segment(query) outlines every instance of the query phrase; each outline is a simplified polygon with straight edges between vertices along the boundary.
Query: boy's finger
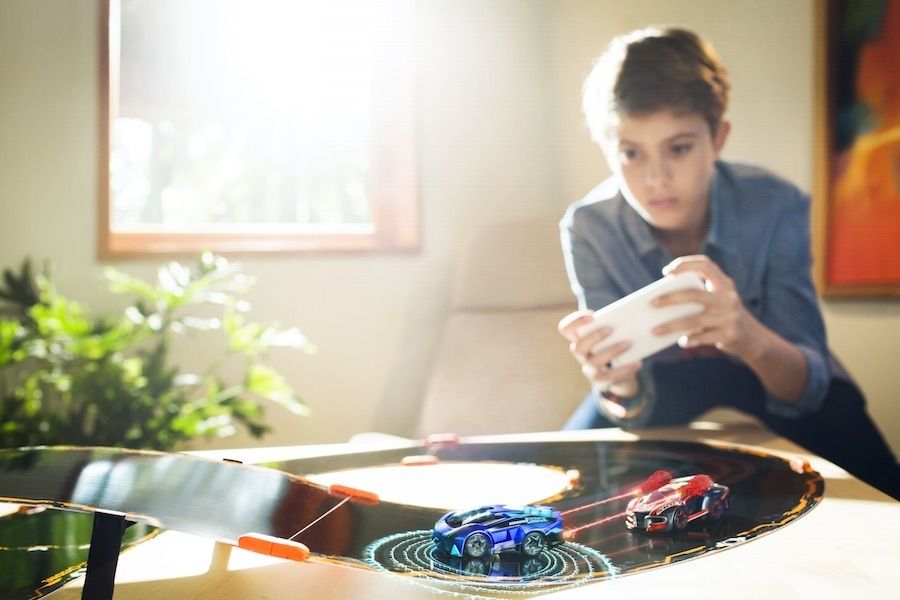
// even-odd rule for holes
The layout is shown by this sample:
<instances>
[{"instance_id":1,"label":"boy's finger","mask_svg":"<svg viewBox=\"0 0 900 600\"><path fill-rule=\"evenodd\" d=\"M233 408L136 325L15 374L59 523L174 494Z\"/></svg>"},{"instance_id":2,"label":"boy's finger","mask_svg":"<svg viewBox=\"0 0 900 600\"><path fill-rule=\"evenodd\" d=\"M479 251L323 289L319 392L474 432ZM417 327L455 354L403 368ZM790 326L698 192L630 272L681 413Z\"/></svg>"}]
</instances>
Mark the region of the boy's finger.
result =
<instances>
[{"instance_id":1,"label":"boy's finger","mask_svg":"<svg viewBox=\"0 0 900 600\"><path fill-rule=\"evenodd\" d=\"M588 333L582 336L576 338L574 350L577 353L586 356L594 354L594 349L601 345L603 341L612 333L612 328L604 326Z\"/></svg>"},{"instance_id":2,"label":"boy's finger","mask_svg":"<svg viewBox=\"0 0 900 600\"><path fill-rule=\"evenodd\" d=\"M712 301L711 293L705 290L692 288L690 289L679 290L658 296L651 301L652 305L657 307L675 304L691 302L703 304L709 306Z\"/></svg>"},{"instance_id":3,"label":"boy's finger","mask_svg":"<svg viewBox=\"0 0 900 600\"><path fill-rule=\"evenodd\" d=\"M683 265L690 263L695 263L708 258L704 255L687 255L676 258L662 268L662 274L667 275L675 273L684 268Z\"/></svg>"},{"instance_id":4,"label":"boy's finger","mask_svg":"<svg viewBox=\"0 0 900 600\"><path fill-rule=\"evenodd\" d=\"M593 348L587 358L588 362L598 369L604 370L609 370L609 365L613 359L631 347L631 342L627 341L621 341L610 346Z\"/></svg>"},{"instance_id":5,"label":"boy's finger","mask_svg":"<svg viewBox=\"0 0 900 600\"><path fill-rule=\"evenodd\" d=\"M630 363L616 367L607 371L605 375L611 385L628 380L634 376L642 367L642 363L639 361L634 363Z\"/></svg>"},{"instance_id":6,"label":"boy's finger","mask_svg":"<svg viewBox=\"0 0 900 600\"><path fill-rule=\"evenodd\" d=\"M618 366L614 368L597 368L592 365L584 365L583 370L584 374L592 381L605 387L628 381L636 375L643 365L641 361Z\"/></svg>"},{"instance_id":7,"label":"boy's finger","mask_svg":"<svg viewBox=\"0 0 900 600\"><path fill-rule=\"evenodd\" d=\"M575 341L577 337L576 333L579 328L593 321L593 311L585 309L571 313L566 316L559 322L558 327L559 332L567 339L571 341Z\"/></svg>"},{"instance_id":8,"label":"boy's finger","mask_svg":"<svg viewBox=\"0 0 900 600\"><path fill-rule=\"evenodd\" d=\"M713 289L720 289L730 281L723 271L708 257L704 255L693 255L677 258L662 269L663 275L672 275L689 271L693 271L699 273L712 284Z\"/></svg>"},{"instance_id":9,"label":"boy's finger","mask_svg":"<svg viewBox=\"0 0 900 600\"><path fill-rule=\"evenodd\" d=\"M714 346L721 349L719 342L720 332L713 330L705 330L707 331L698 332L683 336L684 337L678 339L678 345L683 348L690 348L707 345L710 346Z\"/></svg>"},{"instance_id":10,"label":"boy's finger","mask_svg":"<svg viewBox=\"0 0 900 600\"><path fill-rule=\"evenodd\" d=\"M704 312L698 315L681 318L666 322L651 329L651 333L658 336L673 332L686 332L704 329L715 325L716 322L715 317L711 317Z\"/></svg>"}]
</instances>

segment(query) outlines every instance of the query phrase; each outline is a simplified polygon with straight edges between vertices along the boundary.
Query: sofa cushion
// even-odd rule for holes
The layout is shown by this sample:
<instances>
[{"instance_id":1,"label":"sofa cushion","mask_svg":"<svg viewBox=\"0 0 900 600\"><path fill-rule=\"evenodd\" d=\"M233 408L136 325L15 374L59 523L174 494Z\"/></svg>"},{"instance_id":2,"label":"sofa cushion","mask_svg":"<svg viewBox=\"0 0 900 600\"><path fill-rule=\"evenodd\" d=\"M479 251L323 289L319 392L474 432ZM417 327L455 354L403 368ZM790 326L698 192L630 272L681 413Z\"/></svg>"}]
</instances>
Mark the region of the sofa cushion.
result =
<instances>
[{"instance_id":1,"label":"sofa cushion","mask_svg":"<svg viewBox=\"0 0 900 600\"><path fill-rule=\"evenodd\" d=\"M435 369L428 388L417 430L421 436L443 431L464 435L555 430L561 427L589 389L576 362L568 352L568 343L557 333L557 322L572 309L567 306L525 310L483 310L454 312L449 318Z\"/></svg>"},{"instance_id":2,"label":"sofa cushion","mask_svg":"<svg viewBox=\"0 0 900 600\"><path fill-rule=\"evenodd\" d=\"M492 308L517 309L570 306L573 311L576 305L575 297L570 289L559 238L558 215L493 223L477 233L462 253L461 262L455 273L453 304L455 309L471 310Z\"/></svg>"}]
</instances>

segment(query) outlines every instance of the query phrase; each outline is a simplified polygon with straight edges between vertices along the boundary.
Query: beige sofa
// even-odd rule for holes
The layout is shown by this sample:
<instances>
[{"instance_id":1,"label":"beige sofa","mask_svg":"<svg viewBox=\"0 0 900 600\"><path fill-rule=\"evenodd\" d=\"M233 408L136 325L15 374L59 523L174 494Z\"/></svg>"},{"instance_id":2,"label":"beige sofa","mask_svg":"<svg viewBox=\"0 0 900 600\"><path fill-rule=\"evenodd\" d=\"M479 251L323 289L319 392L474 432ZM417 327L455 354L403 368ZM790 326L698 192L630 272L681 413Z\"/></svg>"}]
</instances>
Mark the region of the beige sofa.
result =
<instances>
[{"instance_id":1,"label":"beige sofa","mask_svg":"<svg viewBox=\"0 0 900 600\"><path fill-rule=\"evenodd\" d=\"M557 223L559 215L498 223L477 234L465 252L456 271L452 312L445 329L435 369L431 378L416 433L422 435L438 432L454 432L462 435L538 431L559 429L587 391L588 386L557 330L558 321L575 308L575 300L568 286L560 247Z\"/></svg>"}]
</instances>

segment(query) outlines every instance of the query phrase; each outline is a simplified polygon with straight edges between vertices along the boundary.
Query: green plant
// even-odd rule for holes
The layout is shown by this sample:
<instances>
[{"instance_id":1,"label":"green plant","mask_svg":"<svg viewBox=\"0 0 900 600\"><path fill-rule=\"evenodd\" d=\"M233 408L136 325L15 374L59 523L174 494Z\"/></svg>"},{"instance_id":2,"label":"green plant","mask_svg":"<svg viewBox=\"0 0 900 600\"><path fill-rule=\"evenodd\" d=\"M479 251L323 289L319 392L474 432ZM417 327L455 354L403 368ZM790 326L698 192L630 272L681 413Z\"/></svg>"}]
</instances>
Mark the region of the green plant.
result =
<instances>
[{"instance_id":1,"label":"green plant","mask_svg":"<svg viewBox=\"0 0 900 600\"><path fill-rule=\"evenodd\" d=\"M241 426L256 438L265 433L262 399L275 402L302 416L308 410L281 375L262 361L271 347L290 347L311 352L314 348L298 329L248 322L244 315L250 306L241 297L254 281L226 259L205 252L193 269L174 261L159 268L157 281L151 284L111 268L105 271L111 292L132 294L136 299L122 313L91 318L79 304L61 295L53 285L47 269L35 276L27 259L18 272L4 271L0 300L0 447L45 444L105 445L153 449L171 449L197 437L229 436ZM202 373L183 373L166 361L175 340L213 334L223 335L223 350ZM222 372L240 370L239 381L228 382Z\"/></svg>"}]
</instances>

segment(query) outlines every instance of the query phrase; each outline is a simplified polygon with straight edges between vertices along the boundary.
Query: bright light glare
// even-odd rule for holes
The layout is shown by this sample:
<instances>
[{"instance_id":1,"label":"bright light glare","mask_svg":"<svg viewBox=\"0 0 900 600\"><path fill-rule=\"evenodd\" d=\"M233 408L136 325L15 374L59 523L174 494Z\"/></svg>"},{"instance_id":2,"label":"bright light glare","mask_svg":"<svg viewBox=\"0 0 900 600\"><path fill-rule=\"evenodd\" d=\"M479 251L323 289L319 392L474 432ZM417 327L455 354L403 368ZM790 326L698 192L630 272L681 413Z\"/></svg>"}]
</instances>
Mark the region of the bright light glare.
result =
<instances>
[{"instance_id":1,"label":"bright light glare","mask_svg":"<svg viewBox=\"0 0 900 600\"><path fill-rule=\"evenodd\" d=\"M434 465L412 466L390 466L345 470L308 476L311 481L324 486L339 484L377 493L382 500L419 506L455 510L470 508L488 504L532 504L559 494L570 485L569 477L561 470L531 464L442 462Z\"/></svg>"},{"instance_id":2,"label":"bright light glare","mask_svg":"<svg viewBox=\"0 0 900 600\"><path fill-rule=\"evenodd\" d=\"M8 515L17 513L20 509L21 505L17 504L9 503L0 503L0 518Z\"/></svg>"},{"instance_id":3,"label":"bright light glare","mask_svg":"<svg viewBox=\"0 0 900 600\"><path fill-rule=\"evenodd\" d=\"M358 224L372 221L368 189L373 80L380 38L388 26L378 12L379 3L360 0L158 0L150 3L124 0L122 7L119 103L111 134L110 178L113 230L145 230L148 224L163 230L193 229L197 224Z\"/></svg>"},{"instance_id":4,"label":"bright light glare","mask_svg":"<svg viewBox=\"0 0 900 600\"><path fill-rule=\"evenodd\" d=\"M216 544L214 540L172 531L165 531L154 538L133 547L121 555L116 574L116 585L119 590L126 590L129 584L153 581L172 580L200 576L215 570L214 559ZM68 587L77 589L83 587L86 578L80 578L70 583ZM124 592L124 597L135 597Z\"/></svg>"}]
</instances>

